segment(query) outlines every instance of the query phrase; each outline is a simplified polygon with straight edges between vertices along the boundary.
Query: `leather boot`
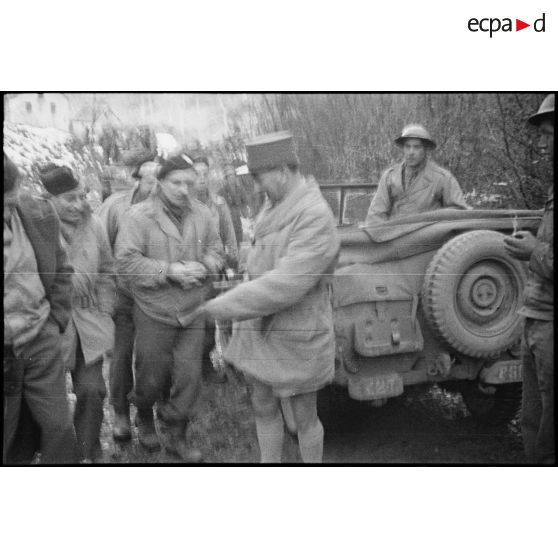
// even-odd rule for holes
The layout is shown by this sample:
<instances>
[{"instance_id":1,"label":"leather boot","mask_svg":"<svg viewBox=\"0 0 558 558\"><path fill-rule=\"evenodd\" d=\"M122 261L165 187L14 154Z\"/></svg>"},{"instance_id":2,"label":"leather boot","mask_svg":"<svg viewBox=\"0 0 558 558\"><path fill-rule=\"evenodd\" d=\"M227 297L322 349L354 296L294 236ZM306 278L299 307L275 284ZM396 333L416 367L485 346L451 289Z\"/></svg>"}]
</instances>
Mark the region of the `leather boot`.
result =
<instances>
[{"instance_id":1,"label":"leather boot","mask_svg":"<svg viewBox=\"0 0 558 558\"><path fill-rule=\"evenodd\" d=\"M152 409L146 410L138 410L135 422L138 429L138 438L140 443L147 451L152 452L158 451L161 447L155 428Z\"/></svg>"},{"instance_id":2,"label":"leather boot","mask_svg":"<svg viewBox=\"0 0 558 558\"><path fill-rule=\"evenodd\" d=\"M187 463L198 463L202 461L202 455L200 449L188 447L185 436L187 425L183 423L171 423L160 420L161 441L165 450L169 453L177 456Z\"/></svg>"},{"instance_id":3,"label":"leather boot","mask_svg":"<svg viewBox=\"0 0 558 558\"><path fill-rule=\"evenodd\" d=\"M114 417L113 430L113 439L118 442L128 442L131 438L131 423L129 415L129 411L122 413L115 411Z\"/></svg>"}]
</instances>

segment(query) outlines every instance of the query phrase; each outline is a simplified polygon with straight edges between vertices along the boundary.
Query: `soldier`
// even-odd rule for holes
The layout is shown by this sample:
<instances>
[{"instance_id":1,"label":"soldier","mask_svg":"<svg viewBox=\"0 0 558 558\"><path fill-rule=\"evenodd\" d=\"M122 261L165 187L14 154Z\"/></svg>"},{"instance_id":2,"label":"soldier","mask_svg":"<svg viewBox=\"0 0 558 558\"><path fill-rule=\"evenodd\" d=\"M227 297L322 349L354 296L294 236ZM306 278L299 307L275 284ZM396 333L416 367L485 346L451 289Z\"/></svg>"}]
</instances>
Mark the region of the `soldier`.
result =
<instances>
[{"instance_id":1,"label":"soldier","mask_svg":"<svg viewBox=\"0 0 558 558\"><path fill-rule=\"evenodd\" d=\"M435 163L429 157L429 153L436 148L436 144L423 126L416 124L412 124L405 127L399 137L395 140L395 144L403 150L404 160L388 168L381 177L378 188L370 206L366 220L366 226L374 226L396 217L411 215L441 208L449 208L468 209L458 182L452 174Z\"/></svg>"},{"instance_id":2,"label":"soldier","mask_svg":"<svg viewBox=\"0 0 558 558\"><path fill-rule=\"evenodd\" d=\"M223 268L222 246L209 209L190 196L197 178L193 162L187 155L180 155L163 162L158 173L158 183L152 195L127 211L117 237L116 252L118 270L125 276L134 298L133 314L136 331L136 371L133 401L137 409L136 421L140 443L150 451L157 451L162 443L167 451L176 454L186 461L201 461L201 452L188 446L184 437L200 391L202 345L205 332L205 321L195 313L210 291L212 278ZM156 403L162 437L160 441L155 430L152 406Z\"/></svg>"},{"instance_id":3,"label":"soldier","mask_svg":"<svg viewBox=\"0 0 558 558\"><path fill-rule=\"evenodd\" d=\"M196 198L210 210L215 227L219 233L225 253L228 268L236 269L238 265L238 250L237 241L229 208L226 202L222 197L211 192L209 185L209 160L203 156L194 158L194 168L197 174L195 189ZM218 383L226 382L226 375L221 371L214 369L210 356L211 351L215 345L215 320L207 320L202 361L202 370L204 375Z\"/></svg>"},{"instance_id":4,"label":"soldier","mask_svg":"<svg viewBox=\"0 0 558 558\"><path fill-rule=\"evenodd\" d=\"M231 216L231 212L224 198L210 191L209 180L209 162L206 157L202 156L194 158L194 168L197 174L195 189L196 198L209 209L222 242L226 257L229 267L236 268L238 261L238 250L237 239Z\"/></svg>"},{"instance_id":5,"label":"soldier","mask_svg":"<svg viewBox=\"0 0 558 558\"><path fill-rule=\"evenodd\" d=\"M128 397L133 388L133 367L134 326L132 313L133 303L133 298L126 285L125 278L118 276L117 283L115 307L113 317L115 326L114 347L110 368L109 380L110 384L110 402L114 410L113 437L116 441L123 442L131 440L131 428ZM130 191L116 193L107 198L99 210L98 215L105 227L113 254L115 250L115 242L122 220L124 212L130 207L146 199L152 191L157 183L156 174L158 166L150 156L138 164L131 176L136 179L136 186Z\"/></svg>"},{"instance_id":6,"label":"soldier","mask_svg":"<svg viewBox=\"0 0 558 558\"><path fill-rule=\"evenodd\" d=\"M522 415L521 421L524 447L528 461L532 463L555 464L554 421L554 381L553 292L553 186L551 181L543 217L536 238L529 231L521 231L505 239L506 248L512 257L529 262L529 279L524 292L524 303L519 313L525 317L524 333L522 343L523 382ZM554 137L555 95L551 94L544 99L537 113L528 119L529 123L538 127L540 138L538 146L543 156L553 161L554 157Z\"/></svg>"},{"instance_id":7,"label":"soldier","mask_svg":"<svg viewBox=\"0 0 558 558\"><path fill-rule=\"evenodd\" d=\"M114 262L104 227L92 212L86 200L85 190L69 168L51 164L41 169L40 178L61 221L61 240L74 269L72 277L72 312L71 319L62 339L63 359L67 368L71 370L76 402L74 422L82 463L92 463L101 457L100 434L103 417L103 401L106 395L106 388L102 373L103 355L112 348L114 339L114 325L111 317L114 301Z\"/></svg>"},{"instance_id":8,"label":"soldier","mask_svg":"<svg viewBox=\"0 0 558 558\"><path fill-rule=\"evenodd\" d=\"M29 196L19 192L19 171L4 153L4 405L3 462L19 461L30 462L36 449L41 452L41 463L73 463L78 461L77 444L66 393L66 383L61 350L61 336L69 323L71 308L71 277L73 270L60 241L60 222L50 201ZM37 427L41 431L37 448L33 445Z\"/></svg>"},{"instance_id":9,"label":"soldier","mask_svg":"<svg viewBox=\"0 0 558 558\"><path fill-rule=\"evenodd\" d=\"M324 429L317 415L317 391L332 380L334 372L334 339L331 302L329 296L329 277L335 265L339 248L334 218L316 183L306 179L301 175L292 135L287 132L279 132L247 141L248 166L258 187L266 192L268 199L258 217L252 249L247 262L249 281L206 303L205 311L215 319L236 320L231 341L225 352L225 359L245 373L251 386L251 395L262 462L280 462L284 435L284 423L281 414L281 399L288 399L291 403L296 425L300 452L304 462L322 462Z\"/></svg>"},{"instance_id":10,"label":"soldier","mask_svg":"<svg viewBox=\"0 0 558 558\"><path fill-rule=\"evenodd\" d=\"M241 161L237 161L232 164L225 162L224 169L224 181L220 192L225 199L229 207L238 245L242 242L243 236L242 217L247 217L249 210L249 197L247 191L240 182L239 178L236 173L238 166L245 166Z\"/></svg>"}]
</instances>

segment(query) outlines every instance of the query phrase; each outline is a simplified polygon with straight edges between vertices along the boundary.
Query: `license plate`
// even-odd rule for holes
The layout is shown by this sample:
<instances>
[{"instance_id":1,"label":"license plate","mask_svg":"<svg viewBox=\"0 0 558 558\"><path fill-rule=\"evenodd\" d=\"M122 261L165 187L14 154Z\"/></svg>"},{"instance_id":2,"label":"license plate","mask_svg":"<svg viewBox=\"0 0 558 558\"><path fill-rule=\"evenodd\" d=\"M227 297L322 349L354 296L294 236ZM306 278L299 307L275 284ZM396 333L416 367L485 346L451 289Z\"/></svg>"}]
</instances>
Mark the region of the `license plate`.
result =
<instances>
[{"instance_id":1,"label":"license plate","mask_svg":"<svg viewBox=\"0 0 558 558\"><path fill-rule=\"evenodd\" d=\"M516 382L521 382L523 378L522 371L522 363L518 360L511 360L509 361L501 361L496 363L490 367L482 370L480 377L484 383L495 384L500 384Z\"/></svg>"},{"instance_id":2,"label":"license plate","mask_svg":"<svg viewBox=\"0 0 558 558\"><path fill-rule=\"evenodd\" d=\"M388 398L397 396L402 394L404 390L402 377L398 374L386 374L388 375L370 376L350 376L348 379L348 388L349 394L353 399L362 400L368 400Z\"/></svg>"}]
</instances>

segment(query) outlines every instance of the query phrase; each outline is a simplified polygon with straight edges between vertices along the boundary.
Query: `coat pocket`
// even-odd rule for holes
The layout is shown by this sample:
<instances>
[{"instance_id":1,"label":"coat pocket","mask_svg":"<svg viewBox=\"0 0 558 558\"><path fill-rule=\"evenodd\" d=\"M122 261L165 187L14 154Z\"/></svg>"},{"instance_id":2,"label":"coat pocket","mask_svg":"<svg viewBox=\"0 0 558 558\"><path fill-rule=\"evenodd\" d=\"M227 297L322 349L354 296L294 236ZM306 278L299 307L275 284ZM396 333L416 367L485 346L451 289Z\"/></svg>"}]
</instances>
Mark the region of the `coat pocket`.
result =
<instances>
[{"instance_id":1,"label":"coat pocket","mask_svg":"<svg viewBox=\"0 0 558 558\"><path fill-rule=\"evenodd\" d=\"M301 307L293 306L271 316L262 319L262 335L265 341L272 337L274 341L285 342L295 342L305 343L310 341L320 334L326 325L325 319L321 325L318 313L318 308L314 306L305 306Z\"/></svg>"}]
</instances>

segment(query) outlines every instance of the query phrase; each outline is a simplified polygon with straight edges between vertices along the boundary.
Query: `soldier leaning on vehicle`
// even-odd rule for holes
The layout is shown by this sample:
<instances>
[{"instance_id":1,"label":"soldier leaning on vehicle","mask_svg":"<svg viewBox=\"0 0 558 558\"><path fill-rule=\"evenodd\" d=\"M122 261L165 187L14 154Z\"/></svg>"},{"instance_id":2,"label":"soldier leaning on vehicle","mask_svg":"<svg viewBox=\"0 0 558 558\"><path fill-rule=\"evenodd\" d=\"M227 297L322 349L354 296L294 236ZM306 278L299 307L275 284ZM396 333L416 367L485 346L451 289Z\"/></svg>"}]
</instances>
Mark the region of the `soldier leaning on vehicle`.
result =
<instances>
[{"instance_id":1,"label":"soldier leaning on vehicle","mask_svg":"<svg viewBox=\"0 0 558 558\"><path fill-rule=\"evenodd\" d=\"M403 150L404 160L390 167L383 173L366 217L366 225L371 226L379 224L396 217L415 214L442 208L469 209L459 184L453 175L447 170L439 166L428 157L429 153L436 148L436 144L423 126L416 124L411 124L403 129L402 133L394 142Z\"/></svg>"},{"instance_id":2,"label":"soldier leaning on vehicle","mask_svg":"<svg viewBox=\"0 0 558 558\"><path fill-rule=\"evenodd\" d=\"M555 464L554 417L554 354L553 295L554 291L553 278L553 186L551 182L543 216L536 238L529 231L520 231L513 236L504 238L509 254L518 259L528 261L530 276L524 292L524 304L519 313L525 317L524 333L522 343L523 382L522 415L521 421L524 447L528 461L532 463ZM554 157L555 94L546 97L536 114L530 117L528 122L538 127L540 137L538 146L542 154L553 161Z\"/></svg>"}]
</instances>

